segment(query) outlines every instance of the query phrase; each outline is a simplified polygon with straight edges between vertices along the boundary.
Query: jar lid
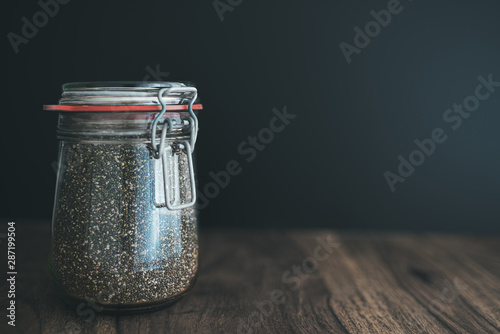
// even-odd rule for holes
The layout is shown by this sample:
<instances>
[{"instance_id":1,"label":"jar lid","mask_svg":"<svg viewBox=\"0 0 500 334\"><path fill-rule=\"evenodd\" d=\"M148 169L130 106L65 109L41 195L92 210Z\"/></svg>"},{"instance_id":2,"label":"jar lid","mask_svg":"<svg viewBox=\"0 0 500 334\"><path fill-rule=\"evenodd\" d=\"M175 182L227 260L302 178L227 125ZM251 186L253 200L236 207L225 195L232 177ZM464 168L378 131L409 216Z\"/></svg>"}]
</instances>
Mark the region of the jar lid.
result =
<instances>
[{"instance_id":1,"label":"jar lid","mask_svg":"<svg viewBox=\"0 0 500 334\"><path fill-rule=\"evenodd\" d=\"M44 105L42 109L47 110L79 112L132 111L158 111L162 109L158 96L160 89L176 87L175 91L164 97L163 98L167 111L177 111L188 110L190 101L193 96L192 88L194 85L188 82L153 82L131 81L110 81L108 82L83 82L67 83L62 86L63 92L58 105ZM202 106L197 98L193 105L193 110L201 110ZM186 87L186 91L182 91L182 87Z\"/></svg>"}]
</instances>

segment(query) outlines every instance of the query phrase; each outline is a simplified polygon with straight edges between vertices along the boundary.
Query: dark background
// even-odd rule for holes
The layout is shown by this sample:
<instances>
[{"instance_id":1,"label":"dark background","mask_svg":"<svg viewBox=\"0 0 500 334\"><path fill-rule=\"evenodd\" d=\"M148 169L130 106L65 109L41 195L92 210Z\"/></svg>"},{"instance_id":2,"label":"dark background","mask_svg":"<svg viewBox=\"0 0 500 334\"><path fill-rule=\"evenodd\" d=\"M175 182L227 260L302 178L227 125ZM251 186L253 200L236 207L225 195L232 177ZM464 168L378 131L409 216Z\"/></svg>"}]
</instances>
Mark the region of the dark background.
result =
<instances>
[{"instance_id":1,"label":"dark background","mask_svg":"<svg viewBox=\"0 0 500 334\"><path fill-rule=\"evenodd\" d=\"M205 109L200 116L200 131L197 148L200 187L210 181L209 172L222 170L230 159L242 162L243 170L201 213L201 225L208 227L323 227L346 229L442 230L468 232L499 232L500 205L500 88L455 131L442 121L444 111L473 93L480 75L500 81L500 3L494 0L442 1L402 0L403 10L348 64L339 47L342 41L353 44L355 26L363 27L372 18L369 11L387 9L387 1L244 1L220 20L211 1L189 1L73 0L59 8L59 13L15 54L6 36L8 32L21 33L22 16L30 18L41 9L35 0L3 3L5 60L1 137L0 217L12 218L50 219L56 175L51 164L57 159L56 115L42 111L42 104L57 104L62 83L76 81L142 80L148 73L147 66L171 73L166 81L188 80L196 83ZM436 127L442 127L450 137L392 194L383 176L386 170L397 172L399 154L407 157L414 148L413 140L427 138ZM251 162L247 164L237 150L239 144L269 124L273 107L281 110L286 104L288 112L298 116Z\"/></svg>"}]
</instances>

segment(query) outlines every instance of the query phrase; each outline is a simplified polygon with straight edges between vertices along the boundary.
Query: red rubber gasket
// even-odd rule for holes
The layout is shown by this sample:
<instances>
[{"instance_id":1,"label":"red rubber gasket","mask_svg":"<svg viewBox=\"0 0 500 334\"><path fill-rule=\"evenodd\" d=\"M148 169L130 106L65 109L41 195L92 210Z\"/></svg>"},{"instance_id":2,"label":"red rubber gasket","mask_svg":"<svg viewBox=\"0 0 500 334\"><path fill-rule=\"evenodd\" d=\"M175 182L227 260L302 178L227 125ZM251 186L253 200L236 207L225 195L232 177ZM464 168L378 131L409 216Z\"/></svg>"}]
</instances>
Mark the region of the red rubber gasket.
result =
<instances>
[{"instance_id":1,"label":"red rubber gasket","mask_svg":"<svg viewBox=\"0 0 500 334\"><path fill-rule=\"evenodd\" d=\"M127 105L105 106L88 106L60 105L43 105L43 110L54 111L85 111L89 112L96 111L100 112L113 111L158 111L162 110L162 105ZM189 105L166 105L166 111L175 111L188 110ZM202 110L203 108L201 104L193 104L193 110Z\"/></svg>"}]
</instances>

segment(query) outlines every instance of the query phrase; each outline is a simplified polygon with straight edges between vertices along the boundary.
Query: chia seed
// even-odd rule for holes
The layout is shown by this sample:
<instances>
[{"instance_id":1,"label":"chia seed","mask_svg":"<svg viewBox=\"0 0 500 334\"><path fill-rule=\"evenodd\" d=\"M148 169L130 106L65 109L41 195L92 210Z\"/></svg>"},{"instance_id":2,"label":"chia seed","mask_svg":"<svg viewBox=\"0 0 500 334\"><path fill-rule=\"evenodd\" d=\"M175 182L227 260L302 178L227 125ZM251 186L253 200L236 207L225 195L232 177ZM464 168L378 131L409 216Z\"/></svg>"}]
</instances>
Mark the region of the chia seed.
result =
<instances>
[{"instance_id":1,"label":"chia seed","mask_svg":"<svg viewBox=\"0 0 500 334\"><path fill-rule=\"evenodd\" d=\"M147 144L130 142L104 143L67 142L63 141L60 148L62 163L59 170L50 255L51 273L57 284L66 294L81 300L96 300L102 303L118 304L147 303L167 299L185 292L193 284L198 266L198 245L197 222L194 206L173 212L164 207L163 182L163 173L160 160L152 158ZM172 191L182 201L190 200L191 196L188 161L185 152L178 150L171 160L172 181Z\"/></svg>"}]
</instances>

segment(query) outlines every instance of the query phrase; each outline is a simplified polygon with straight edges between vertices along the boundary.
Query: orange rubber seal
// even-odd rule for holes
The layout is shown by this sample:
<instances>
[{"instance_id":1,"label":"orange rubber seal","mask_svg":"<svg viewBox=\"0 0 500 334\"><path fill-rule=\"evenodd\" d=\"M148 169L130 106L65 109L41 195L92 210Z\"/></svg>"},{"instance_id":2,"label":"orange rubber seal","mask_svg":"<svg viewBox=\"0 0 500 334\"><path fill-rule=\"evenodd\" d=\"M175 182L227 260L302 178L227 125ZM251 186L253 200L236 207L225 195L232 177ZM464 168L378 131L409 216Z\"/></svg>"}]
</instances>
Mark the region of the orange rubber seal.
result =
<instances>
[{"instance_id":1,"label":"orange rubber seal","mask_svg":"<svg viewBox=\"0 0 500 334\"><path fill-rule=\"evenodd\" d=\"M98 111L96 112L131 111L162 111L162 105L133 105L95 106L55 105L43 105L43 110L52 111L59 111L82 112L86 111L91 112ZM189 110L189 105L166 105L166 111L176 111ZM194 104L192 108L195 110L202 110L203 106L200 104Z\"/></svg>"}]
</instances>

